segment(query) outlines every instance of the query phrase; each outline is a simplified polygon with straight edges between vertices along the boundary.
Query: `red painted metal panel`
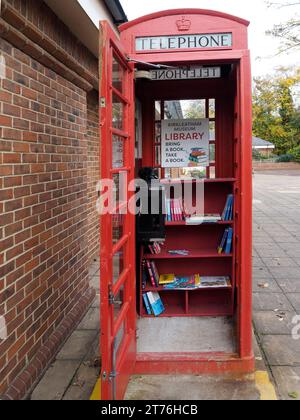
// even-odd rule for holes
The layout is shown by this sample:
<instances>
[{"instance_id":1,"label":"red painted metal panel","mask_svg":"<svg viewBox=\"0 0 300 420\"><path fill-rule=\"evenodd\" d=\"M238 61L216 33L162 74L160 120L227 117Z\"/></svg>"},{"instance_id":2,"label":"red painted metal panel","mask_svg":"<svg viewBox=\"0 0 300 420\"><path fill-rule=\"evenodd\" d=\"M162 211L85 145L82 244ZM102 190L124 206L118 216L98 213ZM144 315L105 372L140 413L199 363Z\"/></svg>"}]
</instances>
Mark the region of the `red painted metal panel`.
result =
<instances>
[{"instance_id":1,"label":"red painted metal panel","mask_svg":"<svg viewBox=\"0 0 300 420\"><path fill-rule=\"evenodd\" d=\"M101 344L102 366L101 376L102 380L102 399L108 400L115 399L123 399L129 379L133 372L136 358L136 322L135 299L136 290L135 277L135 216L128 213L122 216L122 237L114 238L113 218L112 214L101 215L101 253L100 257L101 293ZM134 70L133 66L128 64L126 56L116 35L107 22L101 22L100 27L100 42L102 54L100 80L101 103L100 114L101 142L101 180L111 179L121 173L126 173L128 183L134 179L134 95L133 80ZM113 164L113 139L115 135L123 139L124 151L122 168L115 168ZM114 128L113 97L118 98L123 104L123 111L121 124L122 129ZM124 203L118 203L117 208L122 210ZM120 69L120 75L118 79L118 69ZM132 197L129 193L128 200ZM112 85L117 84L117 88Z\"/></svg>"}]
</instances>

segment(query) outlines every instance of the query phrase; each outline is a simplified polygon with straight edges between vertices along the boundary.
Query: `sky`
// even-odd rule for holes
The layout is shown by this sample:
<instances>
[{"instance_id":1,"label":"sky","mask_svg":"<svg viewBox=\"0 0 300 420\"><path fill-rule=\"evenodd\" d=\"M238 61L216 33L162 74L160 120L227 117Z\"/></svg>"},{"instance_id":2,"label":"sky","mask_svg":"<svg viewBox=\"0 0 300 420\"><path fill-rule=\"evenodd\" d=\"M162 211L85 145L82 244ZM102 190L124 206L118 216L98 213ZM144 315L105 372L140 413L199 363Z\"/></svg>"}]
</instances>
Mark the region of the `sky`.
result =
<instances>
[{"instance_id":1,"label":"sky","mask_svg":"<svg viewBox=\"0 0 300 420\"><path fill-rule=\"evenodd\" d=\"M273 25L289 19L295 17L295 7L289 7L281 9L273 8L268 8L264 0L137 0L121 0L121 3L130 21L131 20L144 15L158 11L177 8L199 8L216 10L238 16L251 22L249 29L249 41L252 57L252 68L253 76L258 77L273 73L278 66L287 66L296 65L300 66L300 57L299 52L294 52L289 54L277 55L278 41L272 37L265 34L266 30L271 29ZM286 2L283 0L276 0L280 3Z\"/></svg>"}]
</instances>

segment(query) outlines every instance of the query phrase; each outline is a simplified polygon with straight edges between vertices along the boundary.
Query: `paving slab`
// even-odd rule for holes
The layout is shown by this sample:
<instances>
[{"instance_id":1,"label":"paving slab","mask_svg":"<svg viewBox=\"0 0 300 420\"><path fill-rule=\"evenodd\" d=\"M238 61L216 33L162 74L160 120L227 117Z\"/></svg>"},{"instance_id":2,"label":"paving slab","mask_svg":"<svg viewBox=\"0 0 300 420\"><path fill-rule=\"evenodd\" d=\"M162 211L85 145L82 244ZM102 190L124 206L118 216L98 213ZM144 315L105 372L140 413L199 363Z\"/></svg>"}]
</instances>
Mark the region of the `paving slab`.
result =
<instances>
[{"instance_id":1,"label":"paving slab","mask_svg":"<svg viewBox=\"0 0 300 420\"><path fill-rule=\"evenodd\" d=\"M296 366L300 366L300 341L293 338L291 333L290 335L268 335L262 337L261 342L263 348L270 366L288 366L292 367Z\"/></svg>"},{"instance_id":2,"label":"paving slab","mask_svg":"<svg viewBox=\"0 0 300 420\"><path fill-rule=\"evenodd\" d=\"M293 307L297 312L300 316L300 293L294 293L292 294L288 294L286 295Z\"/></svg>"},{"instance_id":3,"label":"paving slab","mask_svg":"<svg viewBox=\"0 0 300 420\"><path fill-rule=\"evenodd\" d=\"M90 308L90 309L87 314L84 318L80 324L77 329L80 330L95 330L99 329L100 323L100 319L99 308Z\"/></svg>"},{"instance_id":4,"label":"paving slab","mask_svg":"<svg viewBox=\"0 0 300 420\"><path fill-rule=\"evenodd\" d=\"M254 279L253 280L253 292L256 293L277 293L281 295L282 291L275 279L266 279L256 278Z\"/></svg>"},{"instance_id":5,"label":"paving slab","mask_svg":"<svg viewBox=\"0 0 300 420\"><path fill-rule=\"evenodd\" d=\"M253 311L266 311L283 310L292 312L293 308L291 304L283 293L253 293Z\"/></svg>"},{"instance_id":6,"label":"paving slab","mask_svg":"<svg viewBox=\"0 0 300 420\"><path fill-rule=\"evenodd\" d=\"M255 312L253 315L253 319L255 327L256 332L260 335L290 335L292 330L294 326L292 322L295 316L295 312L290 312L276 313L273 311L265 311L261 312Z\"/></svg>"},{"instance_id":7,"label":"paving slab","mask_svg":"<svg viewBox=\"0 0 300 420\"><path fill-rule=\"evenodd\" d=\"M300 269L299 272L299 277L294 279L292 278L288 278L280 280L277 281L277 282L279 286L283 291L283 292L287 294L290 293L300 293Z\"/></svg>"},{"instance_id":8,"label":"paving slab","mask_svg":"<svg viewBox=\"0 0 300 420\"><path fill-rule=\"evenodd\" d=\"M91 345L95 339L97 332L93 331L86 331L82 330L78 331L76 330L71 336L63 348L57 356L57 360L77 360L81 361L89 351Z\"/></svg>"},{"instance_id":9,"label":"paving slab","mask_svg":"<svg viewBox=\"0 0 300 420\"><path fill-rule=\"evenodd\" d=\"M272 373L276 382L278 386L280 399L285 400L300 400L300 367L296 367L292 368L292 367L281 366L279 367L272 367Z\"/></svg>"},{"instance_id":10,"label":"paving slab","mask_svg":"<svg viewBox=\"0 0 300 420\"><path fill-rule=\"evenodd\" d=\"M44 376L39 384L34 391L31 397L31 400L45 400L49 401L54 400L61 400L63 397L65 392L73 378L76 372L80 365L80 361L69 361L65 360L63 361L56 361L48 370Z\"/></svg>"},{"instance_id":11,"label":"paving slab","mask_svg":"<svg viewBox=\"0 0 300 420\"><path fill-rule=\"evenodd\" d=\"M77 372L70 386L64 395L63 400L70 400L74 401L81 400L89 400L94 388L97 381L100 375L100 369L96 367L90 365L87 363L81 366Z\"/></svg>"},{"instance_id":12,"label":"paving slab","mask_svg":"<svg viewBox=\"0 0 300 420\"><path fill-rule=\"evenodd\" d=\"M290 268L291 267L298 267L296 261L291 258L286 257L276 258L264 258L264 256L261 260L264 265L269 268L284 267Z\"/></svg>"},{"instance_id":13,"label":"paving slab","mask_svg":"<svg viewBox=\"0 0 300 420\"><path fill-rule=\"evenodd\" d=\"M228 376L148 376L136 376L131 379L126 395L125 400L164 401L173 400L177 401L184 400L192 401L215 400L260 400L260 395L256 387L253 376L246 376L240 379Z\"/></svg>"}]
</instances>

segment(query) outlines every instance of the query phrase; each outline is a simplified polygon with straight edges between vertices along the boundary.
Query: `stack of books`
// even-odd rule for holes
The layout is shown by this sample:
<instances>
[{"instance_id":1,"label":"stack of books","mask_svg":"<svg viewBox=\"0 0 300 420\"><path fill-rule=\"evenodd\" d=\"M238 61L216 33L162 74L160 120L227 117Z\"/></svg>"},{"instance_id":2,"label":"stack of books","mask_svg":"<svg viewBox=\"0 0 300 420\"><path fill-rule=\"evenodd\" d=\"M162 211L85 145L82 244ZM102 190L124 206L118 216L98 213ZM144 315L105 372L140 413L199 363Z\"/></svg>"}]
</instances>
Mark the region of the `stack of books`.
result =
<instances>
[{"instance_id":1,"label":"stack of books","mask_svg":"<svg viewBox=\"0 0 300 420\"><path fill-rule=\"evenodd\" d=\"M159 255L162 251L161 244L157 242L153 242L153 243L148 245L150 252L153 255Z\"/></svg>"},{"instance_id":2,"label":"stack of books","mask_svg":"<svg viewBox=\"0 0 300 420\"><path fill-rule=\"evenodd\" d=\"M148 315L153 315L157 317L161 315L165 310L165 308L162 301L160 296L159 293L153 292L143 293L143 298L145 307Z\"/></svg>"},{"instance_id":3,"label":"stack of books","mask_svg":"<svg viewBox=\"0 0 300 420\"><path fill-rule=\"evenodd\" d=\"M222 238L222 240L219 247L218 248L218 253L220 254L224 253L227 254L231 254L232 250L233 240L233 229L231 228L227 228L229 229L226 229Z\"/></svg>"},{"instance_id":4,"label":"stack of books","mask_svg":"<svg viewBox=\"0 0 300 420\"><path fill-rule=\"evenodd\" d=\"M169 275L164 275L160 276L160 285L164 284L164 289L169 290L189 290L209 288L226 288L231 286L231 282L230 277L208 276L201 276L197 274L190 276L182 277L171 274Z\"/></svg>"},{"instance_id":5,"label":"stack of books","mask_svg":"<svg viewBox=\"0 0 300 420\"><path fill-rule=\"evenodd\" d=\"M180 222L185 220L184 212L183 207L182 201L179 199L167 199L166 202L166 221L169 222Z\"/></svg>"},{"instance_id":6,"label":"stack of books","mask_svg":"<svg viewBox=\"0 0 300 420\"><path fill-rule=\"evenodd\" d=\"M186 224L189 225L193 225L208 224L217 223L222 220L221 215L219 214L209 214L205 215L195 215L190 217L186 219Z\"/></svg>"},{"instance_id":7,"label":"stack of books","mask_svg":"<svg viewBox=\"0 0 300 420\"><path fill-rule=\"evenodd\" d=\"M233 219L234 200L234 196L231 194L227 196L227 200L226 203L222 216L222 220L225 221L232 221Z\"/></svg>"}]
</instances>

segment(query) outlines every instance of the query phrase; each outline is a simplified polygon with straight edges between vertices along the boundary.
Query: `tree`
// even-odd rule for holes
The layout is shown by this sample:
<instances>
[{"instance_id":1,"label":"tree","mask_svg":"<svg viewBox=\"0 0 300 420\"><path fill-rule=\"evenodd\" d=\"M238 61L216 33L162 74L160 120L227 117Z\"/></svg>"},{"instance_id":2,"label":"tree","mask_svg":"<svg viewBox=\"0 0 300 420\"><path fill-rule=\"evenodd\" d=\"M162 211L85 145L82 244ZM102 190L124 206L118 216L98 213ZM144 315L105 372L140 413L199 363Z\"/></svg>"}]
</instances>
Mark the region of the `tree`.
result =
<instances>
[{"instance_id":1,"label":"tree","mask_svg":"<svg viewBox=\"0 0 300 420\"><path fill-rule=\"evenodd\" d=\"M300 17L296 15L298 5L298 11L300 4L300 0L289 0L282 2L278 2L268 1L266 2L269 7L275 7L280 9L289 7L291 8L295 8L295 16L287 21L273 26L271 30L267 31L267 34L279 39L281 42L279 50L279 54L288 52L291 50L296 50L300 49Z\"/></svg>"},{"instance_id":2,"label":"tree","mask_svg":"<svg viewBox=\"0 0 300 420\"><path fill-rule=\"evenodd\" d=\"M300 145L300 115L299 111L296 107L293 97L293 89L300 83L300 69L292 71L282 68L275 76L267 78L256 78L253 99L253 132L256 136L272 142L276 145L276 152L279 154L285 154L292 151L295 148Z\"/></svg>"}]
</instances>

